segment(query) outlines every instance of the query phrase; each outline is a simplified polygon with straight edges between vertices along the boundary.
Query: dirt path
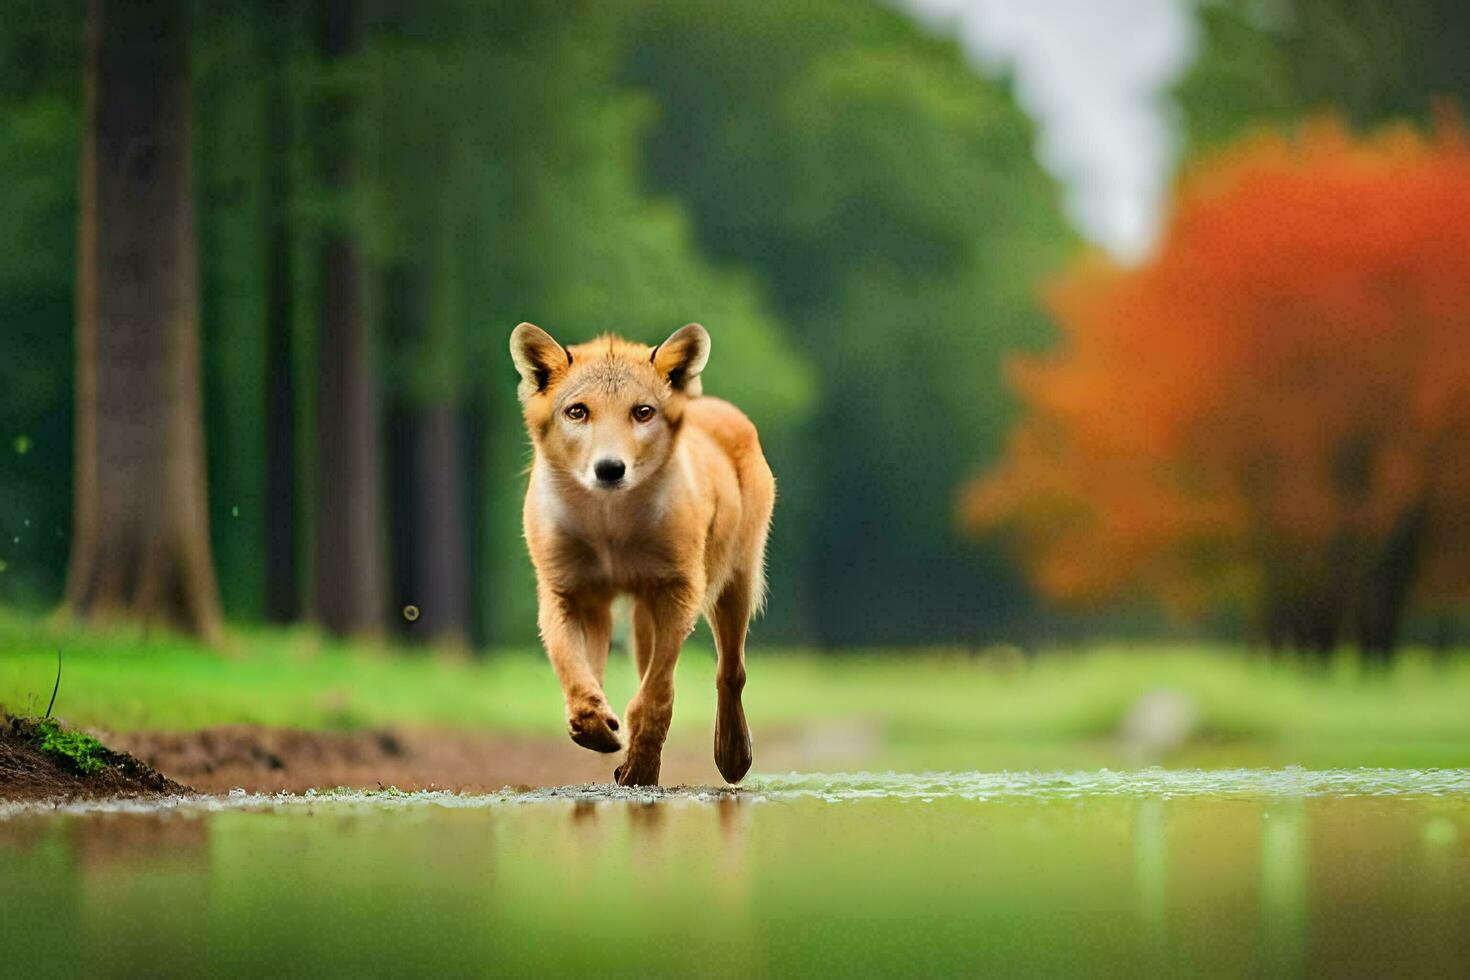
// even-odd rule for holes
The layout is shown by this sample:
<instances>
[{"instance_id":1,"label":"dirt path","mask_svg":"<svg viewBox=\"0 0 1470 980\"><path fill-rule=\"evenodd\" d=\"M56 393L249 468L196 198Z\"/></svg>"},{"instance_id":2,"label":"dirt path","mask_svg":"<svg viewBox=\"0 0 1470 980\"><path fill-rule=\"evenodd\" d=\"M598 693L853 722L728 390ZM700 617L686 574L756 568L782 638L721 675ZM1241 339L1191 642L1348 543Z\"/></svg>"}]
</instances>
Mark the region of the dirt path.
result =
<instances>
[{"instance_id":1,"label":"dirt path","mask_svg":"<svg viewBox=\"0 0 1470 980\"><path fill-rule=\"evenodd\" d=\"M38 726L34 720L17 718L0 713L0 801L15 801L168 795L189 792L189 787L169 779L148 765L124 753L101 749L98 754L106 766L96 773L84 774L67 760L39 748Z\"/></svg>"},{"instance_id":2,"label":"dirt path","mask_svg":"<svg viewBox=\"0 0 1470 980\"><path fill-rule=\"evenodd\" d=\"M310 788L354 787L368 789L393 786L405 791L432 789L471 792L491 792L508 786L521 788L609 782L618 756L594 754L565 740L523 739L480 733L411 730L405 731L316 732L246 726L225 726L184 733L151 732L97 733L106 743L203 792L224 792L237 787L253 792L302 792ZM711 759L672 746L665 754L661 782L666 785L722 783Z\"/></svg>"},{"instance_id":3,"label":"dirt path","mask_svg":"<svg viewBox=\"0 0 1470 980\"><path fill-rule=\"evenodd\" d=\"M423 729L316 731L233 725L183 732L91 732L113 751L116 764L99 774L85 776L37 749L33 724L0 714L0 801L141 795L186 792L223 793L236 788L265 793L342 787L368 789L394 787L406 791L436 789L463 792L492 792L507 787L521 789L609 783L619 757L588 752L563 738L509 736L495 733ZM871 748L873 733L848 726L765 733L756 757L768 772L828 766ZM675 740L666 748L659 780L663 786L723 786L708 745Z\"/></svg>"}]
</instances>

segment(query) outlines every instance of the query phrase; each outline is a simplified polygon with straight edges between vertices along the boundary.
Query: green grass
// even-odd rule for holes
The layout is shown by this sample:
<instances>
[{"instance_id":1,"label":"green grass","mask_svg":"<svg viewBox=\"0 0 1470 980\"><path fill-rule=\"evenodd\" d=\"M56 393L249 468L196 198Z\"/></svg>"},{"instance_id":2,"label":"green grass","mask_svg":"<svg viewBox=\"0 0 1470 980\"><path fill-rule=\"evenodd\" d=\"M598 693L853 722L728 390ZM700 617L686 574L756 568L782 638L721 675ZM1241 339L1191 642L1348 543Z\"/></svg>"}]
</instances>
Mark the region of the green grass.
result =
<instances>
[{"instance_id":1,"label":"green grass","mask_svg":"<svg viewBox=\"0 0 1470 980\"><path fill-rule=\"evenodd\" d=\"M37 732L40 736L39 747L42 751L66 760L82 774L91 774L100 772L107 767L107 751L99 740L84 732L64 729L53 719L45 719L37 724Z\"/></svg>"},{"instance_id":2,"label":"green grass","mask_svg":"<svg viewBox=\"0 0 1470 980\"><path fill-rule=\"evenodd\" d=\"M1130 707L1146 692L1165 689L1191 699L1201 721L1187 753L1164 761L1208 765L1470 765L1470 655L1436 659L1411 650L1387 671L1364 670L1348 659L1325 666L1272 661L1233 648L1105 645L1047 652L1029 661L1014 654L884 653L838 656L768 649L756 641L750 652L746 707L759 742L803 737L837 744L833 767L968 768L1113 765L1125 760L1114 736ZM562 737L560 694L549 666L537 650L502 651L481 660L336 643L307 630L235 629L227 652L205 650L186 638L168 634L72 631L0 611L0 702L15 712L40 713L51 690L58 646L66 662L56 713L72 724L118 731L147 728L179 730L231 723L338 729L368 726L426 726ZM680 662L673 737L707 742L713 715L713 657L708 649L691 645ZM614 650L607 684L610 699L619 710L635 690L628 658ZM842 751L867 740L861 759Z\"/></svg>"}]
</instances>

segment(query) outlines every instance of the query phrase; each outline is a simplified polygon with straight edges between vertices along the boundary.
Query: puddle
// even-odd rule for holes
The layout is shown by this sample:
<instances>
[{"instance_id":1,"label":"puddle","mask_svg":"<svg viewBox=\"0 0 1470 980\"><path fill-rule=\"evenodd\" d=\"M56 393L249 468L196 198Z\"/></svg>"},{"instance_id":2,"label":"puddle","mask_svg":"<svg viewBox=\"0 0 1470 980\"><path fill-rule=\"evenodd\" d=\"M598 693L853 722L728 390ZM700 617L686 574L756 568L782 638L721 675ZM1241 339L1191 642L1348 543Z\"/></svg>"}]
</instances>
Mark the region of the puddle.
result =
<instances>
[{"instance_id":1,"label":"puddle","mask_svg":"<svg viewBox=\"0 0 1470 980\"><path fill-rule=\"evenodd\" d=\"M1359 769L1318 771L1293 768L1274 770L1170 770L1157 768L1140 770L1042 773L869 773L767 777L757 781L756 791L774 797L811 796L833 802L861 799L1064 799L1109 797L1241 796L1252 797L1309 796L1470 796L1470 770Z\"/></svg>"},{"instance_id":2,"label":"puddle","mask_svg":"<svg viewBox=\"0 0 1470 980\"><path fill-rule=\"evenodd\" d=\"M1180 770L1124 772L765 775L742 789L623 790L603 785L481 795L385 792L231 796L4 810L0 825L0 942L10 970L71 974L409 972L665 974L1200 973L1454 974L1470 959L1470 777L1468 770Z\"/></svg>"},{"instance_id":3,"label":"puddle","mask_svg":"<svg viewBox=\"0 0 1470 980\"><path fill-rule=\"evenodd\" d=\"M1117 797L1160 798L1211 796L1226 798L1338 797L1470 797L1470 769L1220 770L1172 770L1153 768L1119 771L956 773L859 773L766 775L753 777L740 787L719 786L626 788L604 783L481 794L460 794L442 791L350 790L309 791L304 794L255 794L236 789L221 795L194 795L144 799L90 800L62 804L0 803L0 819L35 813L121 813L214 812L284 807L367 806L396 809L424 806L463 809L544 803L587 802L657 803L678 801L711 802L730 799L751 803L813 798L832 803L879 800L920 801L951 799L978 801L1056 800Z\"/></svg>"}]
</instances>

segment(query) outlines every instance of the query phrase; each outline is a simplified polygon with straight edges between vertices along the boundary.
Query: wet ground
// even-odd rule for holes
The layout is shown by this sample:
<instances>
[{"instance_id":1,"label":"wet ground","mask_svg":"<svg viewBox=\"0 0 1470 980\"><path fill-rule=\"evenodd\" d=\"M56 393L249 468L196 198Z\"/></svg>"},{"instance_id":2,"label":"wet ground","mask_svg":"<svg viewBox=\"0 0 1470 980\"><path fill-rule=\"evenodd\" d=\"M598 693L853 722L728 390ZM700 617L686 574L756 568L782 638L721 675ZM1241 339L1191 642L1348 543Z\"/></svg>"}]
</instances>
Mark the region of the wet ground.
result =
<instances>
[{"instance_id":1,"label":"wet ground","mask_svg":"<svg viewBox=\"0 0 1470 980\"><path fill-rule=\"evenodd\" d=\"M99 743L63 733L62 729L49 722L11 716L0 710L0 809L6 802L77 798L155 797L192 791L191 787L171 779L134 757L114 751ZM84 758L92 771L83 771L77 758ZM48 738L61 740L49 748L45 747Z\"/></svg>"},{"instance_id":2,"label":"wet ground","mask_svg":"<svg viewBox=\"0 0 1470 980\"><path fill-rule=\"evenodd\" d=\"M485 793L508 787L528 788L610 780L620 758L586 751L564 737L516 737L494 732L405 728L373 730L319 731L232 724L182 732L158 731L95 732L105 743L203 793L223 793L240 786L252 792L295 792L321 787L388 788ZM833 762L848 763L877 756L877 734L861 725L851 724L762 733L761 758L777 769L821 770ZM661 782L666 785L721 782L705 732L697 739L673 738L662 753ZM0 770L0 799L13 797L6 782Z\"/></svg>"},{"instance_id":3,"label":"wet ground","mask_svg":"<svg viewBox=\"0 0 1470 980\"><path fill-rule=\"evenodd\" d=\"M1464 975L1470 956L1470 771L1146 770L1128 773L879 775L761 777L743 790L624 791L595 787L472 796L441 794L253 795L0 809L0 948L7 973L76 974L405 972L431 969L506 973L729 974L1097 973Z\"/></svg>"}]
</instances>

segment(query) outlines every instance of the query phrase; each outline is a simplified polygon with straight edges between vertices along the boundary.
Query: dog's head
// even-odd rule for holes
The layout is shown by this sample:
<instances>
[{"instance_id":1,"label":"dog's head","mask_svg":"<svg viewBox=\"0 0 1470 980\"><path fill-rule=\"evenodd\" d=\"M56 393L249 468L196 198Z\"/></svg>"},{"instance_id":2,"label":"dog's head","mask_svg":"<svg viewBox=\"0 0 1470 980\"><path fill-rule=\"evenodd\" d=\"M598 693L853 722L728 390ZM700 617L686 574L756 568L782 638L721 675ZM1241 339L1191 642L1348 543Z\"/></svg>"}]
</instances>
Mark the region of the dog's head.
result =
<instances>
[{"instance_id":1,"label":"dog's head","mask_svg":"<svg viewBox=\"0 0 1470 980\"><path fill-rule=\"evenodd\" d=\"M539 458L560 474L590 489L612 492L630 489L660 470L671 454L687 398L700 394L700 376L711 348L708 334L701 325L690 323L653 348L609 335L565 349L543 329L524 322L512 331L510 353L521 378L519 388L526 424Z\"/></svg>"}]
</instances>

